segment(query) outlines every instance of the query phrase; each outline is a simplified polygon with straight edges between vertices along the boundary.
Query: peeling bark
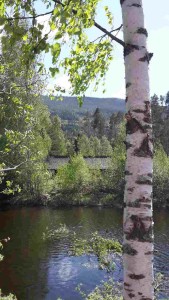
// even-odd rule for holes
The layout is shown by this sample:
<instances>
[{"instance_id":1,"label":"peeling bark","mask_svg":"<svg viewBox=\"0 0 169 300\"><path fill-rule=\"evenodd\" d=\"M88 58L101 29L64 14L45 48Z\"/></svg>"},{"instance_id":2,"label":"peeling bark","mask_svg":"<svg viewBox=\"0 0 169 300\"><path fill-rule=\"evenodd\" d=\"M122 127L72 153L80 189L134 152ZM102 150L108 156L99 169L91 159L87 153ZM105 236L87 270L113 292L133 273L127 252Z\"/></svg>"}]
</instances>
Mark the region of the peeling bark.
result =
<instances>
[{"instance_id":1,"label":"peeling bark","mask_svg":"<svg viewBox=\"0 0 169 300\"><path fill-rule=\"evenodd\" d=\"M148 65L153 54L147 51L146 41L148 34L144 24L144 19L142 5L142 0L121 0L123 22L124 44L125 77L126 83L126 142L125 142L127 154L125 177L124 214L124 242L123 246L124 268L124 283L123 298L126 300L132 299L137 300L154 300L153 283L153 267L152 263L153 255L153 231L152 208L152 159L153 155L152 136L152 127L150 105Z\"/></svg>"}]
</instances>

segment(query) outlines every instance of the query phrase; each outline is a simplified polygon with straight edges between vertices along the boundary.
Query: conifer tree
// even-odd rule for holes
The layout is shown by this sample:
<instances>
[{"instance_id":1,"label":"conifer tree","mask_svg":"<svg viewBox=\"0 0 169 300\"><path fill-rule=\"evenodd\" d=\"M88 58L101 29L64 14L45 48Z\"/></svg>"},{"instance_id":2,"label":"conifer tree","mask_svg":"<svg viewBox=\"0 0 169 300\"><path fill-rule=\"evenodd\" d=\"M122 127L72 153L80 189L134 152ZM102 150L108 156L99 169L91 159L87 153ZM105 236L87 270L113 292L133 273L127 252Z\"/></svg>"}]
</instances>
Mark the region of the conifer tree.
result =
<instances>
[{"instance_id":1,"label":"conifer tree","mask_svg":"<svg viewBox=\"0 0 169 300\"><path fill-rule=\"evenodd\" d=\"M63 156L67 155L67 150L66 141L63 130L62 131L61 125L61 121L59 117L55 115L52 121L52 125L49 131L49 135L51 139L52 143L50 153L52 155L59 156Z\"/></svg>"},{"instance_id":2,"label":"conifer tree","mask_svg":"<svg viewBox=\"0 0 169 300\"><path fill-rule=\"evenodd\" d=\"M106 136L103 136L100 141L101 146L100 155L103 156L111 156L112 154L112 148L110 143Z\"/></svg>"},{"instance_id":3,"label":"conifer tree","mask_svg":"<svg viewBox=\"0 0 169 300\"><path fill-rule=\"evenodd\" d=\"M105 121L104 117L99 108L96 108L96 110L93 115L93 120L92 124L94 131L97 136L97 137L101 138L104 134L105 130Z\"/></svg>"}]
</instances>

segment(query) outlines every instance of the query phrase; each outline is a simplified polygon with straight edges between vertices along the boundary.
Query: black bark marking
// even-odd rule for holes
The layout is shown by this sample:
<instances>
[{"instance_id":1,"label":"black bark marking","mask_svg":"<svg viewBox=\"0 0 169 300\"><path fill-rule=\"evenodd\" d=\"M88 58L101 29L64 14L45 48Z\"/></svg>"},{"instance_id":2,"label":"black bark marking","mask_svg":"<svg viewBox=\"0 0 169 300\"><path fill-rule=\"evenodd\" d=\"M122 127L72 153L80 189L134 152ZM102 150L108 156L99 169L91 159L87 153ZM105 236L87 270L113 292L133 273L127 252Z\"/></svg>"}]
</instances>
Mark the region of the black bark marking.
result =
<instances>
[{"instance_id":1,"label":"black bark marking","mask_svg":"<svg viewBox=\"0 0 169 300\"><path fill-rule=\"evenodd\" d=\"M132 111L138 113L143 113L144 115L143 121L147 123L151 124L151 120L150 107L150 103L149 101L145 101L145 110L140 109L136 109Z\"/></svg>"},{"instance_id":2,"label":"black bark marking","mask_svg":"<svg viewBox=\"0 0 169 300\"><path fill-rule=\"evenodd\" d=\"M153 55L153 53L149 53L147 52L144 56L139 59L139 61L144 62L146 62L147 60L148 65Z\"/></svg>"},{"instance_id":3,"label":"black bark marking","mask_svg":"<svg viewBox=\"0 0 169 300\"><path fill-rule=\"evenodd\" d=\"M137 274L139 275L133 274L129 274L131 275L128 275L131 279L138 280L145 278L146 277L142 274Z\"/></svg>"},{"instance_id":4,"label":"black bark marking","mask_svg":"<svg viewBox=\"0 0 169 300\"><path fill-rule=\"evenodd\" d=\"M141 175L139 176L138 177L138 178L136 182L138 184L152 185L152 180L149 176L145 175Z\"/></svg>"},{"instance_id":5,"label":"black bark marking","mask_svg":"<svg viewBox=\"0 0 169 300\"><path fill-rule=\"evenodd\" d=\"M142 293L140 292L138 292L138 295L142 295Z\"/></svg>"},{"instance_id":6,"label":"black bark marking","mask_svg":"<svg viewBox=\"0 0 169 300\"><path fill-rule=\"evenodd\" d=\"M134 298L135 296L135 294L131 293L130 293L127 295L131 298Z\"/></svg>"},{"instance_id":7,"label":"black bark marking","mask_svg":"<svg viewBox=\"0 0 169 300\"><path fill-rule=\"evenodd\" d=\"M126 254L133 256L137 255L138 252L134 249L128 244L127 243L123 245L123 253Z\"/></svg>"},{"instance_id":8,"label":"black bark marking","mask_svg":"<svg viewBox=\"0 0 169 300\"><path fill-rule=\"evenodd\" d=\"M145 125L143 126L138 120L133 117L132 116L131 112L129 111L125 116L127 122L126 125L126 134L132 134L139 130L143 133L146 133L147 128L149 128L149 125Z\"/></svg>"},{"instance_id":9,"label":"black bark marking","mask_svg":"<svg viewBox=\"0 0 169 300\"><path fill-rule=\"evenodd\" d=\"M153 298L144 297L144 296L140 299L143 300L153 300Z\"/></svg>"},{"instance_id":10,"label":"black bark marking","mask_svg":"<svg viewBox=\"0 0 169 300\"><path fill-rule=\"evenodd\" d=\"M153 253L153 251L149 251L144 254L146 255L152 255Z\"/></svg>"},{"instance_id":11,"label":"black bark marking","mask_svg":"<svg viewBox=\"0 0 169 300\"><path fill-rule=\"evenodd\" d=\"M127 206L130 207L134 207L139 208L140 206L140 202L137 198L137 200L130 202L127 203Z\"/></svg>"},{"instance_id":12,"label":"black bark marking","mask_svg":"<svg viewBox=\"0 0 169 300\"><path fill-rule=\"evenodd\" d=\"M134 290L128 288L123 288L126 290L124 291L131 292Z\"/></svg>"},{"instance_id":13,"label":"black bark marking","mask_svg":"<svg viewBox=\"0 0 169 300\"><path fill-rule=\"evenodd\" d=\"M143 118L144 123L145 122L151 124L152 123L151 118L150 112L148 115L148 113L144 115L146 116Z\"/></svg>"},{"instance_id":14,"label":"black bark marking","mask_svg":"<svg viewBox=\"0 0 169 300\"><path fill-rule=\"evenodd\" d=\"M144 207L150 209L151 209L151 205L145 204L144 203Z\"/></svg>"},{"instance_id":15,"label":"black bark marking","mask_svg":"<svg viewBox=\"0 0 169 300\"><path fill-rule=\"evenodd\" d=\"M128 142L124 141L125 147L126 145L126 150L127 150L132 147L132 144Z\"/></svg>"},{"instance_id":16,"label":"black bark marking","mask_svg":"<svg viewBox=\"0 0 169 300\"><path fill-rule=\"evenodd\" d=\"M129 286L127 287L131 286L131 284L124 282L124 286Z\"/></svg>"},{"instance_id":17,"label":"black bark marking","mask_svg":"<svg viewBox=\"0 0 169 300\"><path fill-rule=\"evenodd\" d=\"M127 83L126 84L126 90L130 85L131 87L131 83L129 82Z\"/></svg>"},{"instance_id":18,"label":"black bark marking","mask_svg":"<svg viewBox=\"0 0 169 300\"><path fill-rule=\"evenodd\" d=\"M152 222L152 216L145 216L147 217L143 217L142 220Z\"/></svg>"},{"instance_id":19,"label":"black bark marking","mask_svg":"<svg viewBox=\"0 0 169 300\"><path fill-rule=\"evenodd\" d=\"M143 198L139 198L138 201L141 202L150 203L152 200L148 198L142 197Z\"/></svg>"},{"instance_id":20,"label":"black bark marking","mask_svg":"<svg viewBox=\"0 0 169 300\"><path fill-rule=\"evenodd\" d=\"M127 175L132 175L132 173L131 173L127 170L125 170L124 174Z\"/></svg>"},{"instance_id":21,"label":"black bark marking","mask_svg":"<svg viewBox=\"0 0 169 300\"><path fill-rule=\"evenodd\" d=\"M125 101L127 104L128 100L128 97L126 97Z\"/></svg>"},{"instance_id":22,"label":"black bark marking","mask_svg":"<svg viewBox=\"0 0 169 300\"><path fill-rule=\"evenodd\" d=\"M139 148L135 149L133 153L133 155L140 157L151 157L151 158L153 157L153 153L150 148L149 143L149 136L147 133L147 135L143 140ZM148 173L147 176L149 176L150 177Z\"/></svg>"},{"instance_id":23,"label":"black bark marking","mask_svg":"<svg viewBox=\"0 0 169 300\"><path fill-rule=\"evenodd\" d=\"M136 33L140 34L144 34L147 38L148 37L148 33L146 29L142 27L139 27L136 32Z\"/></svg>"},{"instance_id":24,"label":"black bark marking","mask_svg":"<svg viewBox=\"0 0 169 300\"><path fill-rule=\"evenodd\" d=\"M126 57L128 55L132 52L136 50L139 50L139 46L138 45L126 44L125 43L124 50L124 57Z\"/></svg>"},{"instance_id":25,"label":"black bark marking","mask_svg":"<svg viewBox=\"0 0 169 300\"><path fill-rule=\"evenodd\" d=\"M140 218L136 215L132 215L130 218L132 222L132 227L130 228L130 232L123 232L126 233L126 239L129 240L137 240L141 242L151 242L153 241L152 232L153 234L153 229L151 225L147 228L146 228L142 218Z\"/></svg>"},{"instance_id":26,"label":"black bark marking","mask_svg":"<svg viewBox=\"0 0 169 300\"><path fill-rule=\"evenodd\" d=\"M131 192L134 192L132 191L136 188L133 187L126 189Z\"/></svg>"},{"instance_id":27,"label":"black bark marking","mask_svg":"<svg viewBox=\"0 0 169 300\"><path fill-rule=\"evenodd\" d=\"M142 6L139 4L134 3L131 5L128 6L131 7L137 7L138 8Z\"/></svg>"},{"instance_id":28,"label":"black bark marking","mask_svg":"<svg viewBox=\"0 0 169 300\"><path fill-rule=\"evenodd\" d=\"M140 109L136 109L134 110L133 111L133 112L140 113L145 113L145 111Z\"/></svg>"}]
</instances>

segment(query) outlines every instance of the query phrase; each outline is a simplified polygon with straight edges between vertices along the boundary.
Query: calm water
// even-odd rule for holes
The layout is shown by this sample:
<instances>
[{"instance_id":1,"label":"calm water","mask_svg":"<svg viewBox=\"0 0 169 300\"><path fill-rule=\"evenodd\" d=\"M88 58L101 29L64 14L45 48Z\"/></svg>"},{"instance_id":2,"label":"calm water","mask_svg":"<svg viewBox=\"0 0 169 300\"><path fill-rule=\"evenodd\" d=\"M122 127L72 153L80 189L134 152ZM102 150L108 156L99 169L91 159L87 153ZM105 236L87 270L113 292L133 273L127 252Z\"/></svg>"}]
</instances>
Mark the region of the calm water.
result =
<instances>
[{"instance_id":1,"label":"calm water","mask_svg":"<svg viewBox=\"0 0 169 300\"><path fill-rule=\"evenodd\" d=\"M98 270L97 261L95 257L81 256L83 257L70 257L68 254L71 242L70 238L58 239L52 242L44 242L41 235L46 231L46 227L53 228L57 228L61 223L67 225L72 230L76 231L78 235L84 237L89 236L91 232L98 231L102 233L109 231L120 240L122 236L122 215L121 211L110 208L82 208L60 209L54 210L46 208L24 208L22 209L16 209L0 211L0 239L10 236L11 241L6 244L3 252L5 256L4 261L0 263L0 286L4 294L11 292L17 296L18 300L55 300L60 297L65 300L78 300L82 299L78 292L75 290L78 284L82 283L84 292L90 292L98 284L103 280L107 280L110 275L103 270ZM155 225L155 249L158 250L155 256L155 270L162 272L165 276L165 292L161 294L161 298L169 299L169 261L169 211L163 210L154 213ZM122 282L122 270L120 261L117 260L117 265L114 272L114 277Z\"/></svg>"}]
</instances>

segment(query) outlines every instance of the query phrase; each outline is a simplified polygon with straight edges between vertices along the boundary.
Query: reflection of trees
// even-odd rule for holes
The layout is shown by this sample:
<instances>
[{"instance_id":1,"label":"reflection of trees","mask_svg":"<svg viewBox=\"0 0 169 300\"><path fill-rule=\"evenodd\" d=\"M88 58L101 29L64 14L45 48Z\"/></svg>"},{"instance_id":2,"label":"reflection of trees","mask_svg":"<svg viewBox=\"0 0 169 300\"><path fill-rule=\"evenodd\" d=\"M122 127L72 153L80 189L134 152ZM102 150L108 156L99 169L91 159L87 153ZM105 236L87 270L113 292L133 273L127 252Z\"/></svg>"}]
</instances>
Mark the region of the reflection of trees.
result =
<instances>
[{"instance_id":1,"label":"reflection of trees","mask_svg":"<svg viewBox=\"0 0 169 300\"><path fill-rule=\"evenodd\" d=\"M48 249L48 245L44 245L44 244L41 238L42 232L48 224L50 220L48 215L43 214L41 210L29 209L23 209L19 210L13 210L1 213L0 224L6 224L3 227L3 233L1 229L1 234L6 235L11 237L11 241L4 249L4 253L5 257L4 261L0 264L0 285L4 293L14 292L18 298L23 300L36 299L34 294L38 293L35 282L39 284L39 269L40 261L46 256ZM40 288L42 292L46 284L46 274L44 271L44 278L41 278L40 283ZM8 220L8 223L5 221Z\"/></svg>"},{"instance_id":2,"label":"reflection of trees","mask_svg":"<svg viewBox=\"0 0 169 300\"><path fill-rule=\"evenodd\" d=\"M0 285L4 293L12 292L17 296L19 300L33 300L44 299L47 293L47 289L50 285L52 286L57 280L55 276L57 274L59 281L59 263L63 268L71 240L70 238L58 239L52 242L44 242L42 239L42 233L45 232L47 226L50 228L55 228L61 224L65 224L70 228L71 232L77 230L79 236L89 236L92 231L99 231L114 227L119 228L122 220L120 212L111 209L85 208L79 207L77 208L51 210L49 209L29 208L16 210L12 210L0 213L0 218L1 238L9 236L11 237L11 241L5 246L4 251L5 259L0 265ZM84 271L79 264L78 268L81 278L78 277L82 282ZM94 274L97 271L93 270Z\"/></svg>"},{"instance_id":3,"label":"reflection of trees","mask_svg":"<svg viewBox=\"0 0 169 300\"><path fill-rule=\"evenodd\" d=\"M168 239L169 237L169 219L168 214L169 216L169 211L166 209L161 209L157 211L155 209L154 214L154 219L156 235L160 236L161 234L162 233L168 235Z\"/></svg>"}]
</instances>

